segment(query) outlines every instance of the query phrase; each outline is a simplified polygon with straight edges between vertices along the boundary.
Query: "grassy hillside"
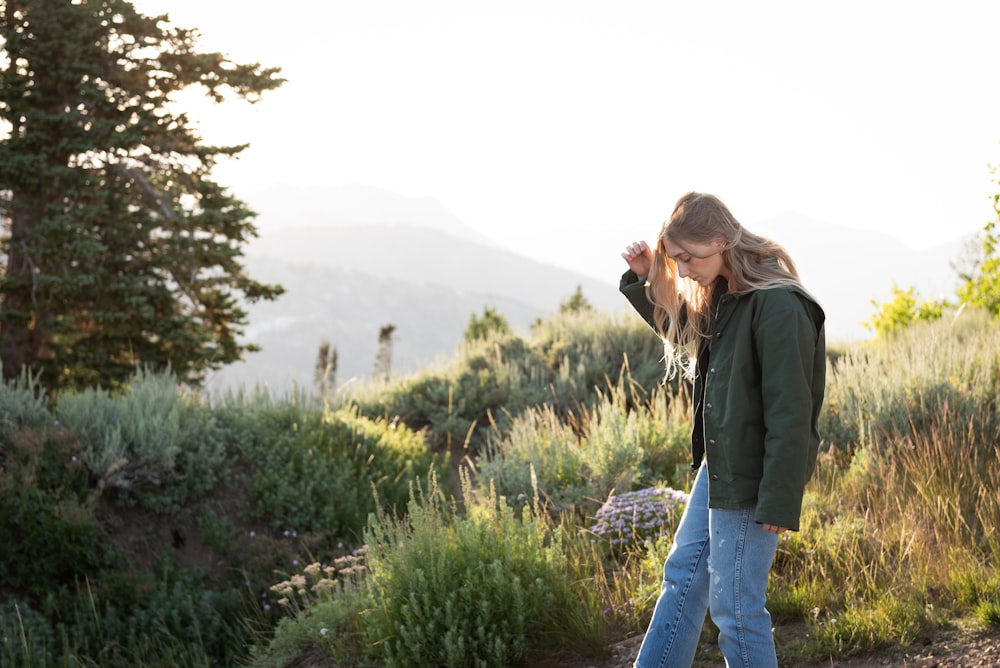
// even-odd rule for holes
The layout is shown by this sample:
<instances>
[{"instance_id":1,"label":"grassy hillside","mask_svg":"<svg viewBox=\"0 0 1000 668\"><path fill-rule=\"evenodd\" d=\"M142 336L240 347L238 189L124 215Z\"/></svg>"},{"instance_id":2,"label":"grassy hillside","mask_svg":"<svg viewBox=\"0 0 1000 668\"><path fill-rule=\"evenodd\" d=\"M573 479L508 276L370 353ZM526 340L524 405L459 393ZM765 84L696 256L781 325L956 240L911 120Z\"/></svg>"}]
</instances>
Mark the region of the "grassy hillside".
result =
<instances>
[{"instance_id":1,"label":"grassy hillside","mask_svg":"<svg viewBox=\"0 0 1000 668\"><path fill-rule=\"evenodd\" d=\"M28 380L0 387L0 660L3 666L289 666L294 665L513 666L571 655L600 656L609 643L644 631L659 587L660 570L688 487L688 404L683 389L661 385L660 344L639 321L586 312L559 315L537 324L528 336L501 335L462 346L448 363L432 371L320 399L303 393L272 397L261 390L206 398L180 388L170 376L139 375L127 393L114 397L95 391L46 400ZM808 490L801 532L782 537L769 592L784 664L910 643L932 628L953 624L1000 625L999 537L1000 327L984 315L965 312L960 319L911 327L892 340L839 347L832 359L821 428L827 442ZM705 654L711 657L712 625L704 630Z\"/></svg>"}]
</instances>

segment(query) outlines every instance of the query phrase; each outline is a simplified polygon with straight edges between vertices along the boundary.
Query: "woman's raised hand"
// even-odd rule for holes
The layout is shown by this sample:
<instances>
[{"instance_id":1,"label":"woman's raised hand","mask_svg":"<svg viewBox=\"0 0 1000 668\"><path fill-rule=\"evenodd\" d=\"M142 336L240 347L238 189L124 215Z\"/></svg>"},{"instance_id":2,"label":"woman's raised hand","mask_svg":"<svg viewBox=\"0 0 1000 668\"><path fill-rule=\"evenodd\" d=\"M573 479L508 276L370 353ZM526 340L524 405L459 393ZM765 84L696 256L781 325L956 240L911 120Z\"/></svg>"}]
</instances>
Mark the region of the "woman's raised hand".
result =
<instances>
[{"instance_id":1,"label":"woman's raised hand","mask_svg":"<svg viewBox=\"0 0 1000 668\"><path fill-rule=\"evenodd\" d=\"M645 241L637 241L628 245L622 255L629 267L638 277L643 279L648 276L652 265L653 257L652 251Z\"/></svg>"}]
</instances>

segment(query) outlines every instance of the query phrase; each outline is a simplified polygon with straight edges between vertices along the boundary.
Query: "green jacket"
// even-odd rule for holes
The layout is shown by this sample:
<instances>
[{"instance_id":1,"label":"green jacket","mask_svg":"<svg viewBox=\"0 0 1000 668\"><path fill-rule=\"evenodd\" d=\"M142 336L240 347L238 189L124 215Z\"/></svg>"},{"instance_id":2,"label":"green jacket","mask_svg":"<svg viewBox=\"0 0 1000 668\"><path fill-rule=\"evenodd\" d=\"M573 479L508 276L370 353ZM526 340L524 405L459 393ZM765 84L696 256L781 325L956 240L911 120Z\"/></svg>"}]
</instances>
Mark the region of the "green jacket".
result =
<instances>
[{"instance_id":1,"label":"green jacket","mask_svg":"<svg viewBox=\"0 0 1000 668\"><path fill-rule=\"evenodd\" d=\"M813 472L820 441L817 424L824 395L826 366L824 311L806 291L796 287L777 287L736 294L716 291L717 316L712 324L711 336L703 345L710 346L707 369L696 377L692 397L699 398L704 391L703 422L696 417L693 444L703 443L709 470L709 508L736 509L756 504L755 522L798 530L804 489ZM646 297L644 283L630 270L622 276L620 289L644 319L653 327L653 307Z\"/></svg>"}]
</instances>

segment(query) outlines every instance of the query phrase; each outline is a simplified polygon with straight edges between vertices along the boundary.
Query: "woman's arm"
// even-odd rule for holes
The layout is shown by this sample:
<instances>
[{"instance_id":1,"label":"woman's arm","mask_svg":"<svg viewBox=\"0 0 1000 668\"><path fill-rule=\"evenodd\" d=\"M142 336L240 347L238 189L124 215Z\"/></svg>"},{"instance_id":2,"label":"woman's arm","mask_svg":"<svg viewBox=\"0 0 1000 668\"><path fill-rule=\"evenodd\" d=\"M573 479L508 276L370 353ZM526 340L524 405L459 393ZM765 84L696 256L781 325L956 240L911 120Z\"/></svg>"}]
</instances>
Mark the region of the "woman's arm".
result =
<instances>
[{"instance_id":1,"label":"woman's arm","mask_svg":"<svg viewBox=\"0 0 1000 668\"><path fill-rule=\"evenodd\" d=\"M647 296L645 283L652 264L652 252L644 240L630 244L622 254L630 268L621 277L619 289L638 313L655 332L656 329L653 316L654 308Z\"/></svg>"}]
</instances>

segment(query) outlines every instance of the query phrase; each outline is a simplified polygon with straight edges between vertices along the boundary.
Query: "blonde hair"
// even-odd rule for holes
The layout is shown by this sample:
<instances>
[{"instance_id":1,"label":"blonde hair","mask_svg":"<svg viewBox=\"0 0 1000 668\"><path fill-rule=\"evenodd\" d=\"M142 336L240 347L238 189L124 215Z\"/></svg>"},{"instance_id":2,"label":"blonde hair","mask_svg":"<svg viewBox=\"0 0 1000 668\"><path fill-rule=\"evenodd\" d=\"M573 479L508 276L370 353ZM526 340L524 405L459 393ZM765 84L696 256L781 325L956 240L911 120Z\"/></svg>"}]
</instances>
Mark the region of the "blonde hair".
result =
<instances>
[{"instance_id":1,"label":"blonde hair","mask_svg":"<svg viewBox=\"0 0 1000 668\"><path fill-rule=\"evenodd\" d=\"M675 261L668 257L664 245L668 241L678 245L688 242L708 244L723 240L721 257L730 274L728 292L739 293L785 285L801 286L797 270L788 252L779 244L743 228L722 201L713 195L689 191L679 199L670 217L664 224L658 237L647 285L647 295L654 308L654 323L663 336L668 379L673 377L679 368L687 378L694 378L699 344L709 333L713 296L718 284L704 287L691 280L681 280Z\"/></svg>"}]
</instances>

